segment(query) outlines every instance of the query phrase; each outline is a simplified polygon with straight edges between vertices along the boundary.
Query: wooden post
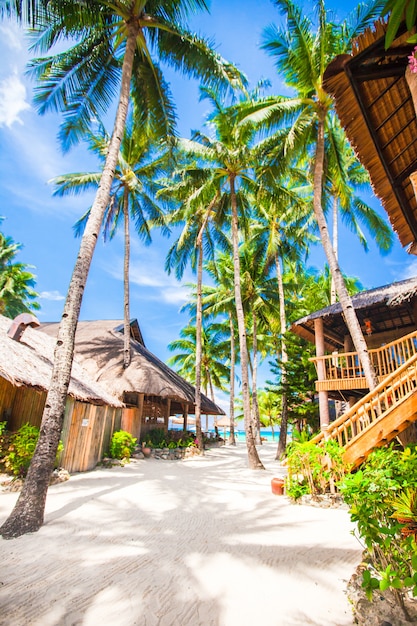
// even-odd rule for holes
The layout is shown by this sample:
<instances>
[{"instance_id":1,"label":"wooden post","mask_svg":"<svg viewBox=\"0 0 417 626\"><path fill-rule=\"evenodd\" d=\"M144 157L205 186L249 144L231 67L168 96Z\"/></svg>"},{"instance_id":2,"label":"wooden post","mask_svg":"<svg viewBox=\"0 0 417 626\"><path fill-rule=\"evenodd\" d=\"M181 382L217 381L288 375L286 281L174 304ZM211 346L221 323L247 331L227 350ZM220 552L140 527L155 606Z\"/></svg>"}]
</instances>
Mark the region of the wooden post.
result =
<instances>
[{"instance_id":1,"label":"wooden post","mask_svg":"<svg viewBox=\"0 0 417 626\"><path fill-rule=\"evenodd\" d=\"M328 391L318 391L319 401L320 427L323 431L329 424L329 416L328 395ZM323 320L321 318L314 320L316 355L318 357L324 356L325 352L324 343ZM318 360L317 365L318 380L320 381L325 380L325 366L323 360Z\"/></svg>"},{"instance_id":2,"label":"wooden post","mask_svg":"<svg viewBox=\"0 0 417 626\"><path fill-rule=\"evenodd\" d=\"M142 393L138 394L138 428L137 435L138 441L140 441L142 428L143 411L144 401L144 395L145 394Z\"/></svg>"},{"instance_id":3,"label":"wooden post","mask_svg":"<svg viewBox=\"0 0 417 626\"><path fill-rule=\"evenodd\" d=\"M171 400L169 397L167 400L166 409L164 417L164 431L167 432L168 430L169 420L171 408Z\"/></svg>"},{"instance_id":4,"label":"wooden post","mask_svg":"<svg viewBox=\"0 0 417 626\"><path fill-rule=\"evenodd\" d=\"M184 403L183 408L183 430L184 432L187 430L188 422L188 410L189 406L188 403Z\"/></svg>"}]
</instances>

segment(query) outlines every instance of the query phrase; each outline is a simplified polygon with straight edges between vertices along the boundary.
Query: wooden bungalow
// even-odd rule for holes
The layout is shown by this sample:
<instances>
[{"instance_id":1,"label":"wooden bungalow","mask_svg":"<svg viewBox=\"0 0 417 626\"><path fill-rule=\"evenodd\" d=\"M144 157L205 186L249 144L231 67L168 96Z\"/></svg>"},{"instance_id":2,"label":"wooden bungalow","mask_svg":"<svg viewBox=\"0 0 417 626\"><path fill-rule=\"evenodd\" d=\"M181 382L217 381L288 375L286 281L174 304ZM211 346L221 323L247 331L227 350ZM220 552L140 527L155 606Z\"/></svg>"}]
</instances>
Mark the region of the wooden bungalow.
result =
<instances>
[{"instance_id":1,"label":"wooden bungalow","mask_svg":"<svg viewBox=\"0 0 417 626\"><path fill-rule=\"evenodd\" d=\"M386 443L407 429L417 418L417 277L356 294L351 299L363 331L371 361L378 377L379 383L375 391L370 392L357 354L354 350L339 302L296 321L291 327L291 331L316 345L316 356L313 360L316 366L317 376L316 388L319 396L320 422L323 433L321 437L332 436L349 449L348 461L354 463L359 463L373 447ZM348 407L345 413L331 423L329 417L329 398L345 401Z\"/></svg>"},{"instance_id":2,"label":"wooden bungalow","mask_svg":"<svg viewBox=\"0 0 417 626\"><path fill-rule=\"evenodd\" d=\"M339 303L304 318L293 325L292 331L316 343L317 388L319 399L322 432L317 441L327 437L336 438L345 448L345 459L357 466L374 447L382 445L396 437L417 420L416 288L417 278L361 293L353 298L353 304L364 332L371 358L379 380L376 389L369 393L357 354L353 350ZM410 35L403 26L389 48L385 49L386 24L380 21L352 42L352 55L339 55L329 64L324 75L323 87L334 98L337 114L358 157L369 173L374 192L380 199L394 230L409 253L417 254L417 75L409 70L409 56L414 52L414 45L406 42ZM351 407L342 415L329 424L328 396L347 399Z\"/></svg>"},{"instance_id":3,"label":"wooden bungalow","mask_svg":"<svg viewBox=\"0 0 417 626\"><path fill-rule=\"evenodd\" d=\"M123 324L122 320L82 321L78 323L75 344L76 356L91 377L120 399L124 403L122 427L140 440L151 429L158 427L168 429L169 417L173 415L183 415L184 429L187 429L188 414L195 414L195 388L154 355L145 346L138 322L134 318L130 324L131 363L127 369L123 365L123 349L124 345ZM202 393L202 414L223 415L223 410ZM58 323L42 324L42 331L56 337Z\"/></svg>"},{"instance_id":4,"label":"wooden bungalow","mask_svg":"<svg viewBox=\"0 0 417 626\"><path fill-rule=\"evenodd\" d=\"M7 334L13 324L12 320L0 315L0 412L1 420L6 421L8 430L16 431L25 423L40 426L48 388L50 383L55 343L51 337L27 325L39 325L35 317L28 315L18 316L25 321L18 332ZM64 423L61 439L64 447L59 459L59 464L70 472L86 471L94 468L108 448L113 431L120 429L122 407L122 403L97 383L92 380L75 359L67 398Z\"/></svg>"}]
</instances>

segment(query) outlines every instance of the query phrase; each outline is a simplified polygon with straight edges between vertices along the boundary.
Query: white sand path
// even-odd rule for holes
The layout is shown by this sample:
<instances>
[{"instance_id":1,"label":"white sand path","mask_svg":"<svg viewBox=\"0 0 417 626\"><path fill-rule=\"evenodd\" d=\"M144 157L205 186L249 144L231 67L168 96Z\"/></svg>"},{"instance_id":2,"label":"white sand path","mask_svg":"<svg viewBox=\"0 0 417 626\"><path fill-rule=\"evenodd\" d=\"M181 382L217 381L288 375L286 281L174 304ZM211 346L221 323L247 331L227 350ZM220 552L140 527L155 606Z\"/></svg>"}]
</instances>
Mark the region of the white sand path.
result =
<instances>
[{"instance_id":1,"label":"white sand path","mask_svg":"<svg viewBox=\"0 0 417 626\"><path fill-rule=\"evenodd\" d=\"M136 461L123 468L99 469L88 473L73 475L69 481L51 487L48 493L45 525L36 533L8 541L0 540L1 561L0 588L0 624L19 626L254 626L290 626L295 625L352 626L351 608L345 594L346 584L361 556L361 547L351 533L352 527L346 510L291 505L286 497L272 495L269 481L281 471L274 459L275 443L260 447L260 455L266 467L266 472L247 470L246 446L241 442L236 449L227 447L209 451L205 457L176 462L153 460ZM0 492L0 524L6 519L16 499L16 494Z\"/></svg>"}]
</instances>

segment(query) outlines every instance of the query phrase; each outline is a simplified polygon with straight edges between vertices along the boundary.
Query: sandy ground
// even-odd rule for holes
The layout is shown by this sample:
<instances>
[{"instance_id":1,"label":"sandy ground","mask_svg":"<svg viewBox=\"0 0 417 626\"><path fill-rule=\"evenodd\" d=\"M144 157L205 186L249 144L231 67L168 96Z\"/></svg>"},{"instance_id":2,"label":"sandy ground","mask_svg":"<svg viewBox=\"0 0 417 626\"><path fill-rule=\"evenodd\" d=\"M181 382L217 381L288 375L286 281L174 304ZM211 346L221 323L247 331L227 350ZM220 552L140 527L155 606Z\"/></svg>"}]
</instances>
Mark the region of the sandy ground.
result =
<instances>
[{"instance_id":1,"label":"sandy ground","mask_svg":"<svg viewBox=\"0 0 417 626\"><path fill-rule=\"evenodd\" d=\"M240 443L236 449L228 447L210 450L205 457L173 462L160 460L135 461L123 468L103 469L72 476L68 482L53 486L48 491L45 525L36 533L8 541L0 539L0 624L19 626L188 626L287 626L294 625L347 626L352 624L352 611L345 594L346 584L361 556L361 546L351 534L352 527L346 509L326 509L290 504L286 497L272 495L270 479L283 473L274 460L275 444L266 444L260 448L260 455L266 467L266 472L247 469L245 444ZM0 523L5 520L16 499L16 493L0 492Z\"/></svg>"}]
</instances>

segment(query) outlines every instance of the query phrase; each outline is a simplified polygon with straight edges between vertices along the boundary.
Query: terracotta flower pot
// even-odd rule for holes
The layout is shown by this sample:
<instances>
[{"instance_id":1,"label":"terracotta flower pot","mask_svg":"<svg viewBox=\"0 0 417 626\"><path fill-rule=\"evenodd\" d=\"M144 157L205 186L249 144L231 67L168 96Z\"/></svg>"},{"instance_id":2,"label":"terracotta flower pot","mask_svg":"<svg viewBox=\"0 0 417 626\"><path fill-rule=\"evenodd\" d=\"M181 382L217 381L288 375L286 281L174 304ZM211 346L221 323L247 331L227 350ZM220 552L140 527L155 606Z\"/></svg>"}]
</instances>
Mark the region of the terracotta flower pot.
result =
<instances>
[{"instance_id":1,"label":"terracotta flower pot","mask_svg":"<svg viewBox=\"0 0 417 626\"><path fill-rule=\"evenodd\" d=\"M271 481L271 485L272 493L275 495L284 495L284 488L285 482L283 478L273 478Z\"/></svg>"},{"instance_id":2,"label":"terracotta flower pot","mask_svg":"<svg viewBox=\"0 0 417 626\"><path fill-rule=\"evenodd\" d=\"M146 458L150 457L151 455L151 448L147 447L142 447L142 452Z\"/></svg>"}]
</instances>

